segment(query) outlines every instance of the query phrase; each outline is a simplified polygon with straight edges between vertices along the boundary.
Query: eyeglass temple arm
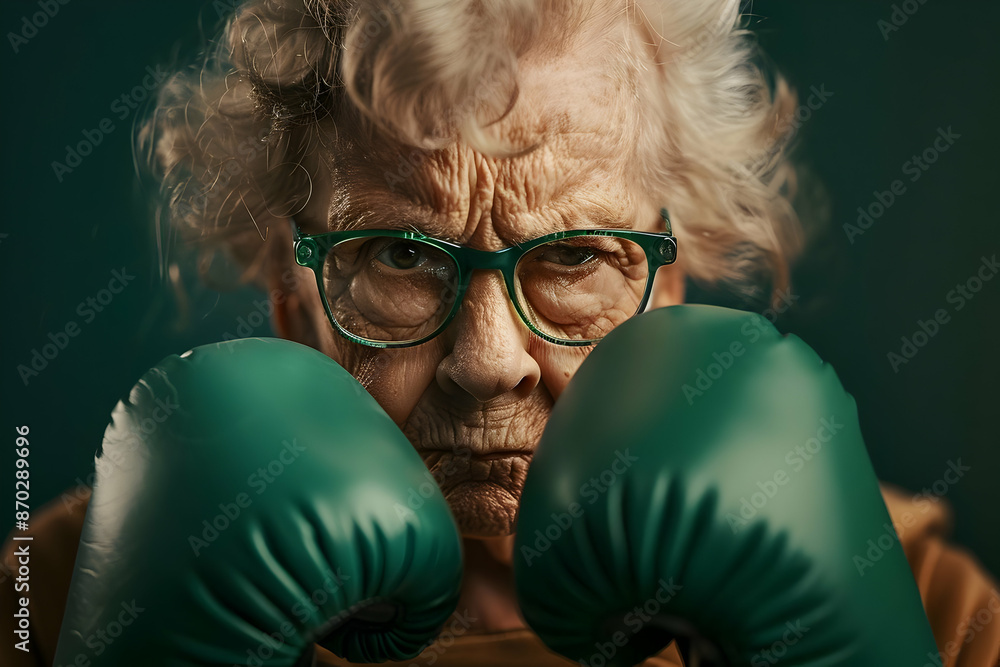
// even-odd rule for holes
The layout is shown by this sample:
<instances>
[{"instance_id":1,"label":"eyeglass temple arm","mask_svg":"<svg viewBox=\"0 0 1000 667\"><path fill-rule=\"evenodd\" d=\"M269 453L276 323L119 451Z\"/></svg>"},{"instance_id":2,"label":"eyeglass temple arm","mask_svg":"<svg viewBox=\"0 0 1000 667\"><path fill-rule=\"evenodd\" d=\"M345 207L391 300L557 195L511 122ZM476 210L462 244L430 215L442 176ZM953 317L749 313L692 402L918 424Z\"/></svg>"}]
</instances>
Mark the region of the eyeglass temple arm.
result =
<instances>
[{"instance_id":1,"label":"eyeglass temple arm","mask_svg":"<svg viewBox=\"0 0 1000 667\"><path fill-rule=\"evenodd\" d=\"M668 212L666 208L660 208L660 214L662 219L665 225L667 235L673 236L672 228L671 223Z\"/></svg>"},{"instance_id":2,"label":"eyeglass temple arm","mask_svg":"<svg viewBox=\"0 0 1000 667\"><path fill-rule=\"evenodd\" d=\"M296 243L304 237L297 223L293 217L289 216L288 220L291 225L293 233L293 239ZM669 229L669 222L668 227Z\"/></svg>"}]
</instances>

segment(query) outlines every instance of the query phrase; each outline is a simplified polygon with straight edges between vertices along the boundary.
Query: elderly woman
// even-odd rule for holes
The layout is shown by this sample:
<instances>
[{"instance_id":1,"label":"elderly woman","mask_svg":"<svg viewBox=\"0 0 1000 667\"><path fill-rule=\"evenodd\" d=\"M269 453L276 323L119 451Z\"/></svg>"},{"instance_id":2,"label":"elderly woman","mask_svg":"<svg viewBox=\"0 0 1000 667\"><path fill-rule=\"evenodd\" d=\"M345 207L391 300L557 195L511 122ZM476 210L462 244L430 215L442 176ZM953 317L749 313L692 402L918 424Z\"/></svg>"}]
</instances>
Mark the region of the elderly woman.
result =
<instances>
[{"instance_id":1,"label":"elderly woman","mask_svg":"<svg viewBox=\"0 0 1000 667\"><path fill-rule=\"evenodd\" d=\"M162 178L169 220L207 254L225 252L270 296L274 332L322 351L355 376L403 431L439 483L463 537L465 558L459 618L445 650L432 646L414 664L570 664L546 650L521 619L511 577L512 535L526 472L551 410L595 342L639 310L684 303L686 283L714 286L766 305L789 287L789 264L801 248L801 230L793 208L794 172L786 158L797 102L784 80L763 71L754 45L742 28L738 0L586 1L581 2L380 0L251 0L236 6L216 53L203 68L179 73L167 83L140 139ZM993 585L968 556L942 543L946 512L934 506L902 540L946 665L985 665L1000 643L1000 623L974 624L975 613L998 603ZM624 257L636 289L622 297L603 284L579 287L571 300L548 298L545 281L523 268L508 280L485 259L461 288L446 246L491 253L520 245L563 270L565 278L609 243ZM627 238L628 232L668 233L682 240L679 260L644 274L643 247ZM307 266L296 264L292 242L331 232L341 233L325 261L322 291ZM622 238L580 236L578 244L546 243L557 231L621 230ZM56 520L61 535L79 535L82 507ZM913 509L905 495L886 489L885 498L894 517ZM52 632L36 637L40 665L53 653ZM673 646L648 664L682 664ZM421 285L400 276L413 267L426 268ZM410 230L441 243L423 243L395 232ZM329 652L318 650L320 664L342 664Z\"/></svg>"},{"instance_id":2,"label":"elderly woman","mask_svg":"<svg viewBox=\"0 0 1000 667\"><path fill-rule=\"evenodd\" d=\"M666 2L659 6L606 2L377 3L261 2L241 6L225 35L223 64L175 77L166 88L146 136L162 169L173 219L202 243L231 252L272 298L275 333L322 350L355 375L403 430L432 467L463 452L468 460L443 485L463 533L486 539L510 534L522 479L550 409L591 347L559 345L532 334L495 270L474 274L453 322L436 331L449 307L406 339L354 301L328 287L332 322L310 272L293 261L293 235L332 231L413 230L477 250L495 251L560 231L577 229L666 230L663 208L684 247L678 262L659 271L652 288L652 307L683 303L686 278L727 287L751 296L788 286L788 262L799 246L800 231L788 197L792 174L782 152L791 132L796 100L780 78L771 91L741 30L735 1L706 3ZM597 339L632 312L597 313L554 337ZM379 264L395 268L440 260L412 243L395 242L378 255ZM392 305L401 320L418 317L389 292L369 295ZM372 291L395 284L383 275Z\"/></svg>"}]
</instances>

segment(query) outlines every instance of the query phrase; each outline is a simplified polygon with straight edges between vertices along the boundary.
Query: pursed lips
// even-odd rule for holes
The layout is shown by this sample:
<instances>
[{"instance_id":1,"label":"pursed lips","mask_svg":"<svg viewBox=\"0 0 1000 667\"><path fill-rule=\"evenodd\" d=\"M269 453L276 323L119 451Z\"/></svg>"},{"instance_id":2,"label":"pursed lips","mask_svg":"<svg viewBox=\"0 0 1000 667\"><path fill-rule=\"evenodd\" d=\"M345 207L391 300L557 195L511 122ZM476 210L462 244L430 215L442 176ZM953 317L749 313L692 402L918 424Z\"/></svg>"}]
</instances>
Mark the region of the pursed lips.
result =
<instances>
[{"instance_id":1,"label":"pursed lips","mask_svg":"<svg viewBox=\"0 0 1000 667\"><path fill-rule=\"evenodd\" d=\"M534 452L548 417L548 410L543 411L525 406L519 411L510 406L502 410L484 410L477 412L461 414L434 412L421 412L413 415L404 428L407 437L421 456L449 454L456 458L483 460L491 460L514 457L530 457Z\"/></svg>"},{"instance_id":2,"label":"pursed lips","mask_svg":"<svg viewBox=\"0 0 1000 667\"><path fill-rule=\"evenodd\" d=\"M528 466L533 452L525 449L507 449L482 453L474 453L468 449L426 449L417 451L439 484L446 492L457 485L468 482L490 482L506 487L518 476L516 470Z\"/></svg>"},{"instance_id":3,"label":"pursed lips","mask_svg":"<svg viewBox=\"0 0 1000 667\"><path fill-rule=\"evenodd\" d=\"M454 401L429 401L416 407L405 424L404 431L444 494L463 534L474 535L508 535L513 529L522 490L532 458L551 410L552 401L541 391L523 400L501 402L469 408Z\"/></svg>"},{"instance_id":4,"label":"pursed lips","mask_svg":"<svg viewBox=\"0 0 1000 667\"><path fill-rule=\"evenodd\" d=\"M484 404L470 405L446 396L430 395L414 409L404 426L404 432L446 495L463 494L468 505L494 506L498 503L515 503L551 409L552 400L540 389L521 400L499 400Z\"/></svg>"},{"instance_id":5,"label":"pursed lips","mask_svg":"<svg viewBox=\"0 0 1000 667\"><path fill-rule=\"evenodd\" d=\"M533 455L533 451L527 450L522 450L513 449L509 450L505 450L483 454L474 454L472 458L479 460L495 460L513 457L523 457L527 458Z\"/></svg>"},{"instance_id":6,"label":"pursed lips","mask_svg":"<svg viewBox=\"0 0 1000 667\"><path fill-rule=\"evenodd\" d=\"M457 458L465 458L475 460L493 460L517 456L522 457L529 457L534 454L534 449L516 448L505 448L493 449L485 451L476 451L469 447L457 446L455 447L428 447L416 449L423 457L430 456L435 454L442 455L449 454Z\"/></svg>"}]
</instances>

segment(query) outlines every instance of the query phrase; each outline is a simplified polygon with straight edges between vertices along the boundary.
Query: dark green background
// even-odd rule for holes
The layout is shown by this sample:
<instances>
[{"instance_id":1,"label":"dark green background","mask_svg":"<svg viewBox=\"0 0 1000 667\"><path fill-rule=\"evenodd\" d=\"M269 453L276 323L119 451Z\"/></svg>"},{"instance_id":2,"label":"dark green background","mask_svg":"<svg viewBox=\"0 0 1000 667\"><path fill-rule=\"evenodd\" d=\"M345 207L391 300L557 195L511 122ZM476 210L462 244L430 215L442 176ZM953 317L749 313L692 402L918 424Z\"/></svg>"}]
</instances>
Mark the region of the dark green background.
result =
<instances>
[{"instance_id":1,"label":"dark green background","mask_svg":"<svg viewBox=\"0 0 1000 667\"><path fill-rule=\"evenodd\" d=\"M826 186L832 211L832 227L812 240L812 255L796 272L798 303L779 323L780 329L797 333L834 365L859 404L866 439L879 476L916 492L942 478L952 460L972 468L945 496L955 509L956 540L972 549L993 572L1000 572L1000 452L997 431L997 326L1000 322L1000 280L991 281L960 313L945 298L950 289L974 275L982 258L1000 250L996 208L1000 140L998 75L1000 60L994 33L1000 22L1000 5L984 2L951 3L929 0L885 41L877 23L894 11L890 2L859 0L848 2L755 2L755 27L773 59L807 98L811 86L824 87L834 95L799 128L800 155ZM133 169L130 136L138 111L119 121L110 105L141 82L147 66L189 61L202 33L214 34L219 16L211 3L188 0L89 3L77 0L66 5L15 55L5 34L21 29L21 16L39 11L35 2L4 2L0 19L4 100L2 104L4 211L0 241L3 290L9 295L3 321L2 424L7 433L3 459L4 533L13 525L12 492L14 425L31 426L32 506L37 507L88 475L112 406L143 371L167 354L217 340L255 310L253 292L194 292L188 321L181 323L160 277L152 218ZM940 307L953 317L918 355L895 374L885 357ZM905 180L907 192L852 246L841 228L897 179ZM15 368L73 319L82 332L26 387ZM116 127L76 169L58 182L50 165L107 116ZM939 127L951 127L962 137L914 184L902 171L903 163L933 144ZM87 325L76 311L78 304L107 285L112 270L124 267L137 278ZM266 324L253 333L269 334Z\"/></svg>"}]
</instances>

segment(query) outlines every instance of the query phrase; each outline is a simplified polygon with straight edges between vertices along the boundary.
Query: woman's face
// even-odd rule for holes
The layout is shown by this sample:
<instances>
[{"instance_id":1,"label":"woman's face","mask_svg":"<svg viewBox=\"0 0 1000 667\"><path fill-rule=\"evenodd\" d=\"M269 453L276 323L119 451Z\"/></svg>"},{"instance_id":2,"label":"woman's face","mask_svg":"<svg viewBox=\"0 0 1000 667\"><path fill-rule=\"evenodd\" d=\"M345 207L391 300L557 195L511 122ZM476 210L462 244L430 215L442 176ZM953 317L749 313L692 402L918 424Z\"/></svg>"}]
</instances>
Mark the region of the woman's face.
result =
<instances>
[{"instance_id":1,"label":"woman's face","mask_svg":"<svg viewBox=\"0 0 1000 667\"><path fill-rule=\"evenodd\" d=\"M310 233L345 227L398 228L402 222L432 236L450 238L473 249L498 250L557 230L612 227L663 232L656 195L638 189L632 157L636 141L632 120L637 116L628 82L617 81L590 61L521 68L519 100L510 114L493 126L501 137L517 146L538 146L520 157L493 159L459 143L420 160L408 160L414 149L384 139L342 140L353 133L340 127L341 142L308 210L299 217ZM406 434L437 479L465 536L495 536L511 534L527 468L553 405L592 347L555 346L530 333L515 311L498 270L475 272L457 315L444 332L427 343L411 348L380 350L351 343L332 332L316 290L307 276L296 299L289 299L275 320L282 336L308 338L358 378ZM661 268L654 285L652 306L682 302L683 285L677 265Z\"/></svg>"}]
</instances>

